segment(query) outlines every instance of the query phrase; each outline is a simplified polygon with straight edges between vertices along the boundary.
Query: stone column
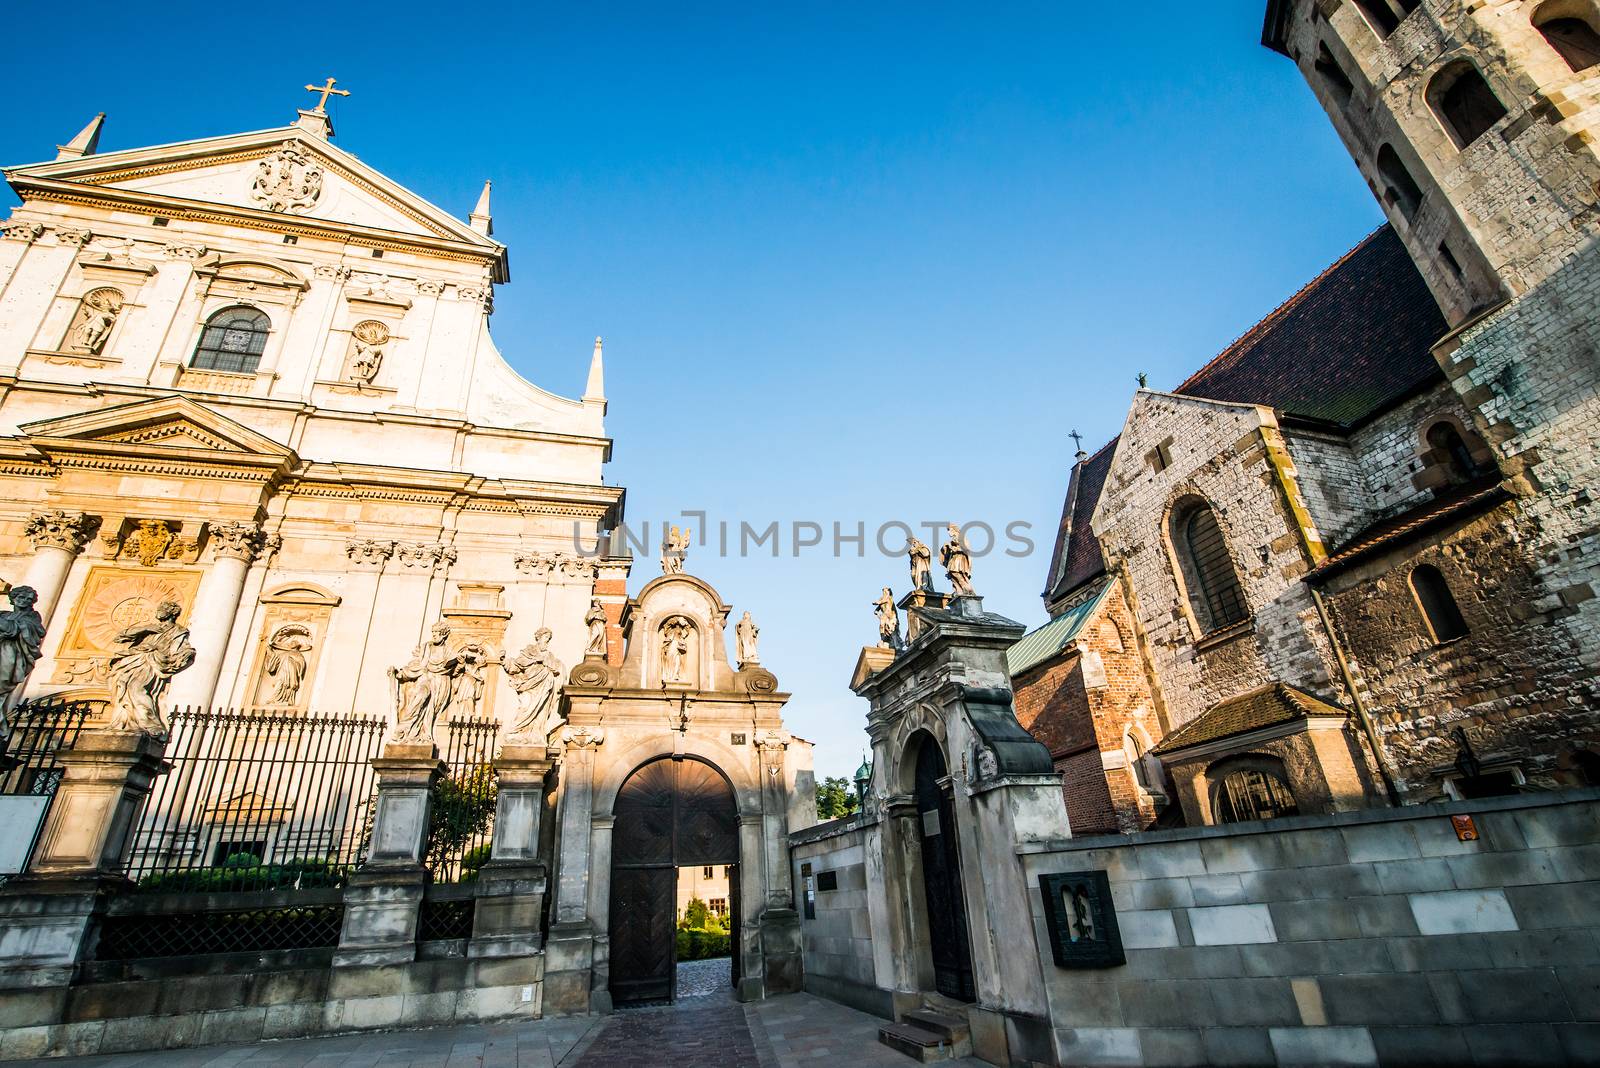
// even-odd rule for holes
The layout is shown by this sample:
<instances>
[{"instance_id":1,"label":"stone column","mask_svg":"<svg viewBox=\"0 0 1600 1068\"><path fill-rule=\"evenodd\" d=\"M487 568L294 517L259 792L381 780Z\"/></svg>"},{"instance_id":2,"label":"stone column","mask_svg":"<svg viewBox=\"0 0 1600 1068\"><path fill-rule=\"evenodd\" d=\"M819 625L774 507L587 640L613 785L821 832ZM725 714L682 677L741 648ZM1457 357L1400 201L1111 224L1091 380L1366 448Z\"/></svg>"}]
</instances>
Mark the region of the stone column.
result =
<instances>
[{"instance_id":1,"label":"stone column","mask_svg":"<svg viewBox=\"0 0 1600 1068\"><path fill-rule=\"evenodd\" d=\"M567 727L561 734L566 747L560 770L560 845L557 863L555 913L546 945L544 1012L554 1015L590 1012L593 977L594 929L589 916L590 848L593 807L593 781L596 750L605 736L599 727Z\"/></svg>"},{"instance_id":2,"label":"stone column","mask_svg":"<svg viewBox=\"0 0 1600 1068\"><path fill-rule=\"evenodd\" d=\"M345 912L339 945L333 961L335 967L405 963L415 959L420 909L428 876L424 861L433 784L446 770L434 745L389 742L372 762L377 777L377 795L367 859L351 879L344 894Z\"/></svg>"},{"instance_id":3,"label":"stone column","mask_svg":"<svg viewBox=\"0 0 1600 1068\"><path fill-rule=\"evenodd\" d=\"M135 820L156 776L169 769L162 759L164 742L139 732L87 730L57 757L65 770L26 873L8 883L0 893L0 986L56 986L70 982L107 896L128 885L121 872L132 843Z\"/></svg>"},{"instance_id":4,"label":"stone column","mask_svg":"<svg viewBox=\"0 0 1600 1068\"><path fill-rule=\"evenodd\" d=\"M62 593L71 568L77 556L99 525L100 517L56 509L34 513L27 522L24 532L34 545L35 553L21 582L16 584L31 586L38 595L36 608L48 629L51 625L51 617Z\"/></svg>"},{"instance_id":5,"label":"stone column","mask_svg":"<svg viewBox=\"0 0 1600 1068\"><path fill-rule=\"evenodd\" d=\"M540 825L543 810L546 776L553 766L545 747L507 743L494 761L497 783L497 794L490 860L481 868L477 880L477 892L472 937L467 950L469 957L518 957L538 954L544 945L541 930L544 897L547 889L547 867L539 855Z\"/></svg>"},{"instance_id":6,"label":"stone column","mask_svg":"<svg viewBox=\"0 0 1600 1068\"><path fill-rule=\"evenodd\" d=\"M173 706L207 706L213 701L238 612L241 596L250 566L264 545L265 535L257 523L229 522L209 526L209 543L213 549L213 559L186 622L191 634L205 636L198 646L194 669L173 683Z\"/></svg>"}]
</instances>

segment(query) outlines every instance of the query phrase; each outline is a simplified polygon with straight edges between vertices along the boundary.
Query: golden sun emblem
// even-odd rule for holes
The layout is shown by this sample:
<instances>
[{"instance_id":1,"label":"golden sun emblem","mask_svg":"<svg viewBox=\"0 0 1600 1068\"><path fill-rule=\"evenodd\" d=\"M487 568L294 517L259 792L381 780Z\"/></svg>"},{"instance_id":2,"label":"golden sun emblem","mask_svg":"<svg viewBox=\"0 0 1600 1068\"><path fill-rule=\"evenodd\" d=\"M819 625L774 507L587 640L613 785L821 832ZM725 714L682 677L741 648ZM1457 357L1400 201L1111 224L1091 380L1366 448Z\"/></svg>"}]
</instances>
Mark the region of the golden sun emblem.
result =
<instances>
[{"instance_id":1,"label":"golden sun emblem","mask_svg":"<svg viewBox=\"0 0 1600 1068\"><path fill-rule=\"evenodd\" d=\"M161 602L169 600L184 604L186 592L175 583L161 578L140 576L122 579L108 584L101 588L85 608L82 624L83 636L98 650L108 651L113 649L116 635L126 627L152 619L156 608Z\"/></svg>"}]
</instances>

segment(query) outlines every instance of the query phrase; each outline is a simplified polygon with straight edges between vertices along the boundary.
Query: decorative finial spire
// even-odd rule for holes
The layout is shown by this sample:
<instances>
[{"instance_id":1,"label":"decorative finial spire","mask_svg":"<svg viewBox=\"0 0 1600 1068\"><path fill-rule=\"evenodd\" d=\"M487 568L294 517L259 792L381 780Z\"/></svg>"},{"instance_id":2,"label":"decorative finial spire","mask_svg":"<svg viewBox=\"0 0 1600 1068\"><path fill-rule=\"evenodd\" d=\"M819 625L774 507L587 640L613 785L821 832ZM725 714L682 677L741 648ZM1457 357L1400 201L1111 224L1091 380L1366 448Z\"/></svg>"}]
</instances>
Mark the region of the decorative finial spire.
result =
<instances>
[{"instance_id":1,"label":"decorative finial spire","mask_svg":"<svg viewBox=\"0 0 1600 1068\"><path fill-rule=\"evenodd\" d=\"M101 111L86 126L65 145L58 145L57 161L78 158L95 153L105 118L105 113Z\"/></svg>"},{"instance_id":2,"label":"decorative finial spire","mask_svg":"<svg viewBox=\"0 0 1600 1068\"><path fill-rule=\"evenodd\" d=\"M470 226L476 232L486 236L492 236L493 230L490 204L491 182L486 180L475 208L469 217Z\"/></svg>"},{"instance_id":3,"label":"decorative finial spire","mask_svg":"<svg viewBox=\"0 0 1600 1068\"><path fill-rule=\"evenodd\" d=\"M602 338L598 336L595 339L592 358L586 386L582 399L586 403L598 403L603 409L606 402L604 389L603 346Z\"/></svg>"},{"instance_id":4,"label":"decorative finial spire","mask_svg":"<svg viewBox=\"0 0 1600 1068\"><path fill-rule=\"evenodd\" d=\"M349 91L333 88L337 80L329 76L324 86L306 85L304 90L320 94L319 100L315 108L298 110L299 118L294 125L321 139L331 139L334 135L333 126L326 110L327 99L330 95L345 96L351 95Z\"/></svg>"}]
</instances>

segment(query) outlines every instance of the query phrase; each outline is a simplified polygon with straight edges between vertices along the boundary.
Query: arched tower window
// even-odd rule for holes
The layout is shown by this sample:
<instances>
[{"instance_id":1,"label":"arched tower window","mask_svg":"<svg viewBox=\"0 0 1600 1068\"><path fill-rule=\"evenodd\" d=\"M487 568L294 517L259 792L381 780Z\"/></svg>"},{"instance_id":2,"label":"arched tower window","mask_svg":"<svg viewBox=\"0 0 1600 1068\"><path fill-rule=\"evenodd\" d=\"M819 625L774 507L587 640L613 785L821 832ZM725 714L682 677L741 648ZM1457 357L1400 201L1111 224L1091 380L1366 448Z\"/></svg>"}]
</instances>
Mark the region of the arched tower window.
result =
<instances>
[{"instance_id":1,"label":"arched tower window","mask_svg":"<svg viewBox=\"0 0 1600 1068\"><path fill-rule=\"evenodd\" d=\"M1477 69L1464 60L1448 66L1435 75L1429 84L1426 95L1429 104L1458 149L1466 147L1475 141L1506 115L1507 111Z\"/></svg>"},{"instance_id":2,"label":"arched tower window","mask_svg":"<svg viewBox=\"0 0 1600 1068\"><path fill-rule=\"evenodd\" d=\"M1478 463L1473 457L1469 446L1455 425L1448 421L1441 420L1430 427L1426 433L1425 440L1431 451L1433 462L1440 465L1448 472L1452 483L1461 484L1473 481L1483 473Z\"/></svg>"},{"instance_id":3,"label":"arched tower window","mask_svg":"<svg viewBox=\"0 0 1600 1068\"><path fill-rule=\"evenodd\" d=\"M1435 643L1442 644L1465 636L1470 631L1441 572L1431 565L1423 564L1413 569L1410 579L1412 590L1429 631Z\"/></svg>"},{"instance_id":4,"label":"arched tower window","mask_svg":"<svg viewBox=\"0 0 1600 1068\"><path fill-rule=\"evenodd\" d=\"M1387 143L1379 148L1376 158L1377 169L1385 187L1381 196L1386 203L1395 206L1407 220L1413 219L1420 206L1424 194L1393 148Z\"/></svg>"},{"instance_id":5,"label":"arched tower window","mask_svg":"<svg viewBox=\"0 0 1600 1068\"><path fill-rule=\"evenodd\" d=\"M1199 501L1176 513L1172 532L1173 546L1191 607L1202 631L1210 632L1244 621L1248 616L1248 610L1223 532L1211 507Z\"/></svg>"},{"instance_id":6,"label":"arched tower window","mask_svg":"<svg viewBox=\"0 0 1600 1068\"><path fill-rule=\"evenodd\" d=\"M1600 64L1600 18L1590 0L1551 0L1537 8L1532 18L1532 23L1574 72L1582 72Z\"/></svg>"},{"instance_id":7,"label":"arched tower window","mask_svg":"<svg viewBox=\"0 0 1600 1068\"><path fill-rule=\"evenodd\" d=\"M194 369L250 374L256 372L271 326L269 318L259 310L242 305L219 310L208 319L191 362Z\"/></svg>"}]
</instances>

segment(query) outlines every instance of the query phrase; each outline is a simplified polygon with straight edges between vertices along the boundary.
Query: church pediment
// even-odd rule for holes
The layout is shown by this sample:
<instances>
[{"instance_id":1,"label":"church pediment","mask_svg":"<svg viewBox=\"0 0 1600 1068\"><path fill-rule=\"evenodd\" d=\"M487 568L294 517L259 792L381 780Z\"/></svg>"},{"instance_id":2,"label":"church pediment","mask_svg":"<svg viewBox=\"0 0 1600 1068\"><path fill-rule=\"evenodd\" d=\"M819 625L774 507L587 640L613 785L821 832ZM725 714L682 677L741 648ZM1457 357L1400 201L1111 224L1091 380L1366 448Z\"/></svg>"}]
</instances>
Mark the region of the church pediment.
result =
<instances>
[{"instance_id":1,"label":"church pediment","mask_svg":"<svg viewBox=\"0 0 1600 1068\"><path fill-rule=\"evenodd\" d=\"M107 153L10 169L6 176L20 194L44 198L90 187L112 202L139 203L164 211L216 209L255 216L265 215L353 230L474 246L491 256L501 255L504 247L333 145L298 128L287 128Z\"/></svg>"},{"instance_id":2,"label":"church pediment","mask_svg":"<svg viewBox=\"0 0 1600 1068\"><path fill-rule=\"evenodd\" d=\"M277 442L185 397L168 397L31 423L20 428L33 445L47 452L65 449L79 453L98 445L115 451L152 449L250 456L280 462L294 459L294 452Z\"/></svg>"}]
</instances>

